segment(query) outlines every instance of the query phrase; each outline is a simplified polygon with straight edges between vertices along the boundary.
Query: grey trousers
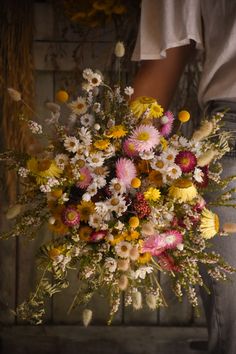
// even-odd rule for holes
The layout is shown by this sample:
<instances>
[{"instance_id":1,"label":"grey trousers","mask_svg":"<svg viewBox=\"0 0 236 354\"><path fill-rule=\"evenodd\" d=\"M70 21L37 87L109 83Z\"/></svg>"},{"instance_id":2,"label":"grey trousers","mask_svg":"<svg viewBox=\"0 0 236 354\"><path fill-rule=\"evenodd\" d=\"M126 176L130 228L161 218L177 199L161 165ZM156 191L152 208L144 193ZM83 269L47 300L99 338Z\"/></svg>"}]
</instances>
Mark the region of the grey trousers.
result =
<instances>
[{"instance_id":1,"label":"grey trousers","mask_svg":"<svg viewBox=\"0 0 236 354\"><path fill-rule=\"evenodd\" d=\"M222 281L218 282L209 277L204 269L202 269L202 275L205 282L211 292L209 296L204 289L201 289L201 294L206 315L207 321L209 339L208 342L208 348L209 354L236 354L236 274L230 275L230 280ZM230 265L236 267L236 234L233 234L228 237L221 237L217 236L212 239L213 246L212 249L221 254ZM236 222L236 209L229 207L217 207L213 210L219 215L221 226L226 222ZM221 161L224 169L223 176L236 175L236 154L234 151L225 157ZM233 103L234 107L234 111L231 106L231 113L225 115L226 128L230 129L236 129L236 103ZM228 103L217 102L210 107L210 113L214 113L217 111L221 111L228 107ZM236 182L232 182L229 187L236 186Z\"/></svg>"}]
</instances>

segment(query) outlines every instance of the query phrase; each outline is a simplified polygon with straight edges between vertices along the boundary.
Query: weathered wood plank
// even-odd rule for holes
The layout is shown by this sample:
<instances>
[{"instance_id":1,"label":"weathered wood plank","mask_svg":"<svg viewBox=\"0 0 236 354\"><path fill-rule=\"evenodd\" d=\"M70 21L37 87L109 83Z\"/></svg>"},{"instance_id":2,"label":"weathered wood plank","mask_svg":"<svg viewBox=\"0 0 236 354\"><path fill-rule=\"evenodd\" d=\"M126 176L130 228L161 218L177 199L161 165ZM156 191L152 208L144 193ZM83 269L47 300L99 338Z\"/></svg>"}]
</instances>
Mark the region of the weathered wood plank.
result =
<instances>
[{"instance_id":1,"label":"weathered wood plank","mask_svg":"<svg viewBox=\"0 0 236 354\"><path fill-rule=\"evenodd\" d=\"M68 43L64 42L60 43L52 42L34 42L34 58L35 66L36 70L49 71L57 70L60 71L73 71L75 67L84 68L89 67L103 71L110 66L111 60L113 54L114 46L113 42L102 43L94 42L86 42Z\"/></svg>"},{"instance_id":2,"label":"weathered wood plank","mask_svg":"<svg viewBox=\"0 0 236 354\"><path fill-rule=\"evenodd\" d=\"M9 310L11 309L15 310L16 278L16 239L9 240L0 240L0 272L1 276L0 287L0 323L9 324L13 324L15 320L15 315ZM1 232L7 228L7 223L4 215L1 209L0 218L0 226Z\"/></svg>"},{"instance_id":3,"label":"weathered wood plank","mask_svg":"<svg viewBox=\"0 0 236 354\"><path fill-rule=\"evenodd\" d=\"M54 35L54 28L55 24L54 19L54 13L53 9L52 4L46 3L42 3L36 2L34 5L34 22L35 26L34 39L37 40L48 40L53 39Z\"/></svg>"},{"instance_id":4,"label":"weathered wood plank","mask_svg":"<svg viewBox=\"0 0 236 354\"><path fill-rule=\"evenodd\" d=\"M17 303L20 304L27 299L31 291L34 290L37 281L40 277L40 272L37 272L36 259L36 255L40 246L45 242L51 240L51 235L48 231L46 225L40 232L35 240L30 241L26 240L23 235L19 240L18 257L18 288L17 292L18 296ZM45 102L48 100L52 100L53 96L53 77L52 73L36 73L36 110L40 118L39 124L43 122L48 113L45 108ZM51 319L51 299L47 303L46 308L47 314L46 319ZM22 322L19 320L20 324Z\"/></svg>"},{"instance_id":5,"label":"weathered wood plank","mask_svg":"<svg viewBox=\"0 0 236 354\"><path fill-rule=\"evenodd\" d=\"M171 289L171 285L167 275L161 274L160 278L160 282L162 287L164 291L165 298L168 306L167 308L161 308L159 316L160 325L186 325L191 324L192 316L192 307L184 296L182 303L180 303Z\"/></svg>"},{"instance_id":6,"label":"weathered wood plank","mask_svg":"<svg viewBox=\"0 0 236 354\"><path fill-rule=\"evenodd\" d=\"M3 328L1 333L2 345L2 354L6 354L10 353L19 354L31 353L38 354L43 352L45 354L92 354L90 353L99 354L134 354L154 354L158 353L167 354L196 354L199 352L191 349L191 342L196 340L207 341L207 334L205 328L189 327L168 327L168 329L161 327L118 327L114 328L101 326L101 327L92 326L88 328L77 326L51 326L31 327L20 326L16 327ZM201 351L202 354L206 354L206 351Z\"/></svg>"}]
</instances>

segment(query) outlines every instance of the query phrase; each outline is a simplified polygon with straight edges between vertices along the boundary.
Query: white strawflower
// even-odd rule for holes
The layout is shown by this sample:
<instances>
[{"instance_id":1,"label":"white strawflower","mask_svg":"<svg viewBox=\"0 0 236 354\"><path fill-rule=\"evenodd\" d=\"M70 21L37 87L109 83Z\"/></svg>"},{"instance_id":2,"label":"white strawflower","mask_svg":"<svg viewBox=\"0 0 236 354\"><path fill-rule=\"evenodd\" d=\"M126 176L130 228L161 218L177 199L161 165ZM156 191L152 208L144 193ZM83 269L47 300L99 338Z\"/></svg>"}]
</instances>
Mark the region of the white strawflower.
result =
<instances>
[{"instance_id":1,"label":"white strawflower","mask_svg":"<svg viewBox=\"0 0 236 354\"><path fill-rule=\"evenodd\" d=\"M170 165L167 170L167 174L171 179L175 179L179 178L182 174L182 170L181 169L177 164L174 163Z\"/></svg>"},{"instance_id":2,"label":"white strawflower","mask_svg":"<svg viewBox=\"0 0 236 354\"><path fill-rule=\"evenodd\" d=\"M91 195L90 194L86 192L86 193L83 194L82 199L82 200L86 201L90 201L91 199Z\"/></svg>"},{"instance_id":3,"label":"white strawflower","mask_svg":"<svg viewBox=\"0 0 236 354\"><path fill-rule=\"evenodd\" d=\"M102 217L99 214L95 213L91 215L90 214L89 220L88 222L90 226L96 229L100 228L101 225L103 221Z\"/></svg>"},{"instance_id":4,"label":"white strawflower","mask_svg":"<svg viewBox=\"0 0 236 354\"><path fill-rule=\"evenodd\" d=\"M49 224L53 225L54 224L55 224L56 219L54 218L56 217L51 216L51 218L50 216L48 220Z\"/></svg>"},{"instance_id":5,"label":"white strawflower","mask_svg":"<svg viewBox=\"0 0 236 354\"><path fill-rule=\"evenodd\" d=\"M13 100L17 102L17 101L21 101L21 93L18 91L12 88L9 88L7 89L10 96Z\"/></svg>"},{"instance_id":6,"label":"white strawflower","mask_svg":"<svg viewBox=\"0 0 236 354\"><path fill-rule=\"evenodd\" d=\"M93 316L92 310L88 309L84 309L83 312L82 317L84 326L87 327L90 323L92 319L92 314Z\"/></svg>"},{"instance_id":7,"label":"white strawflower","mask_svg":"<svg viewBox=\"0 0 236 354\"><path fill-rule=\"evenodd\" d=\"M120 41L119 40L116 44L115 48L115 52L114 50L116 57L120 58L124 56L125 52L125 50L124 43Z\"/></svg>"},{"instance_id":8,"label":"white strawflower","mask_svg":"<svg viewBox=\"0 0 236 354\"><path fill-rule=\"evenodd\" d=\"M150 150L151 151L147 151L139 152L139 154L140 158L144 160L151 160L153 159L155 155L154 151Z\"/></svg>"},{"instance_id":9,"label":"white strawflower","mask_svg":"<svg viewBox=\"0 0 236 354\"><path fill-rule=\"evenodd\" d=\"M141 309L142 307L142 296L141 292L138 291L132 294L132 304L134 309L137 310Z\"/></svg>"},{"instance_id":10,"label":"white strawflower","mask_svg":"<svg viewBox=\"0 0 236 354\"><path fill-rule=\"evenodd\" d=\"M76 137L70 136L68 137L66 137L64 141L64 146L67 151L75 153L75 151L76 153L79 147L79 141Z\"/></svg>"},{"instance_id":11,"label":"white strawflower","mask_svg":"<svg viewBox=\"0 0 236 354\"><path fill-rule=\"evenodd\" d=\"M126 88L125 86L124 92L127 96L131 96L134 92L134 90L131 86L127 86Z\"/></svg>"}]
</instances>

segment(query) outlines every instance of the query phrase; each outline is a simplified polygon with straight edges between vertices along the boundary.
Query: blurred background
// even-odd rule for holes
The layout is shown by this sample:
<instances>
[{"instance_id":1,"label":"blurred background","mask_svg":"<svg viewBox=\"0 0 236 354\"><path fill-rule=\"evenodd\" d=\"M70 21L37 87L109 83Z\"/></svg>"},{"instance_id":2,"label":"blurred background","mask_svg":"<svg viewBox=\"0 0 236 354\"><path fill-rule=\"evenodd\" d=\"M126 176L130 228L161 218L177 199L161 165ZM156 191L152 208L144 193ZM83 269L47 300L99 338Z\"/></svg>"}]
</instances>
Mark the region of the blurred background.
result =
<instances>
[{"instance_id":1,"label":"blurred background","mask_svg":"<svg viewBox=\"0 0 236 354\"><path fill-rule=\"evenodd\" d=\"M140 0L54 0L48 1L18 0L1 0L0 17L1 28L0 37L0 87L1 151L8 149L24 151L33 147L34 143L19 123L18 110L7 95L7 87L12 87L20 91L25 101L38 112L38 121L46 119L49 113L45 108L45 102L54 101L57 90L66 90L72 98L80 94L81 74L84 68L99 69L110 83L116 83L118 79L118 63L113 53L117 41L123 41L127 52L121 61L121 78L123 83L131 85L134 76L140 64L130 61L137 34L140 12ZM106 300L102 295L94 298L91 309L96 309L92 324L88 329L84 328L81 321L81 307L68 315L67 311L78 287L77 274L71 273L71 286L62 293L51 298L47 304L47 315L43 325L33 326L18 320L14 314L14 309L28 297L36 282L38 275L35 270L37 248L52 236L46 231L41 233L35 241L19 238L0 242L0 353L5 354L49 353L106 354L189 354L206 353L206 331L203 310L197 315L185 299L180 305L172 293L165 275L157 275L164 289L169 308L152 311L146 309L136 312L129 308L122 306L112 325L107 328L108 306ZM196 100L196 90L202 59L198 58L185 69L172 105L173 112L183 108L191 111L193 118L186 128L187 132L198 122L199 110ZM6 175L1 169L1 230L7 227L4 215L7 205L13 203L18 189L17 179L14 174Z\"/></svg>"}]
</instances>

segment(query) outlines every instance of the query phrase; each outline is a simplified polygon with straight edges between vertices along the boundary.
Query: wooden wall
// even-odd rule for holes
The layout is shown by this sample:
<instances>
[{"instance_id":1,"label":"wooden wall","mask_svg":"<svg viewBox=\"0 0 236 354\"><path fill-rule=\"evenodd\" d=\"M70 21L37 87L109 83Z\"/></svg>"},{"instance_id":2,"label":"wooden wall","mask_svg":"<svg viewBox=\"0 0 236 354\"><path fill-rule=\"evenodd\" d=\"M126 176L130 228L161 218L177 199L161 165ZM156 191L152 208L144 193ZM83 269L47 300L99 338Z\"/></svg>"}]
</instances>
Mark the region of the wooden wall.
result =
<instances>
[{"instance_id":1,"label":"wooden wall","mask_svg":"<svg viewBox=\"0 0 236 354\"><path fill-rule=\"evenodd\" d=\"M185 299L180 305L170 291L167 278L162 274L160 281L165 290L169 308L155 311L142 310L134 313L131 309L122 307L116 317L113 325L109 329L105 327L108 310L105 299L97 296L90 307L95 310L93 322L91 328L85 329L81 327L81 309L74 311L69 317L66 313L77 287L76 276L71 275L71 286L62 293L53 297L48 303L46 325L38 327L27 326L15 317L5 305L13 309L24 300L34 286L37 275L34 270L35 256L38 246L51 236L46 232L39 235L37 241L27 241L22 238L0 242L0 315L2 339L1 353L21 354L26 353L61 353L63 347L63 353L103 353L137 354L172 353L195 353L189 346L189 340L206 339L205 321L203 313L197 318ZM89 67L106 72L111 65L114 46L114 33L111 29L93 31L84 40L79 33L69 31L63 36L64 23L55 20L55 14L50 4L44 3L35 3L35 33L34 48L36 87L36 104L39 115L44 119L48 114L43 107L45 102L53 100L57 89L76 87L76 76L79 69ZM128 75L132 76L134 69L134 65L130 65ZM5 222L2 217L2 228Z\"/></svg>"}]
</instances>

